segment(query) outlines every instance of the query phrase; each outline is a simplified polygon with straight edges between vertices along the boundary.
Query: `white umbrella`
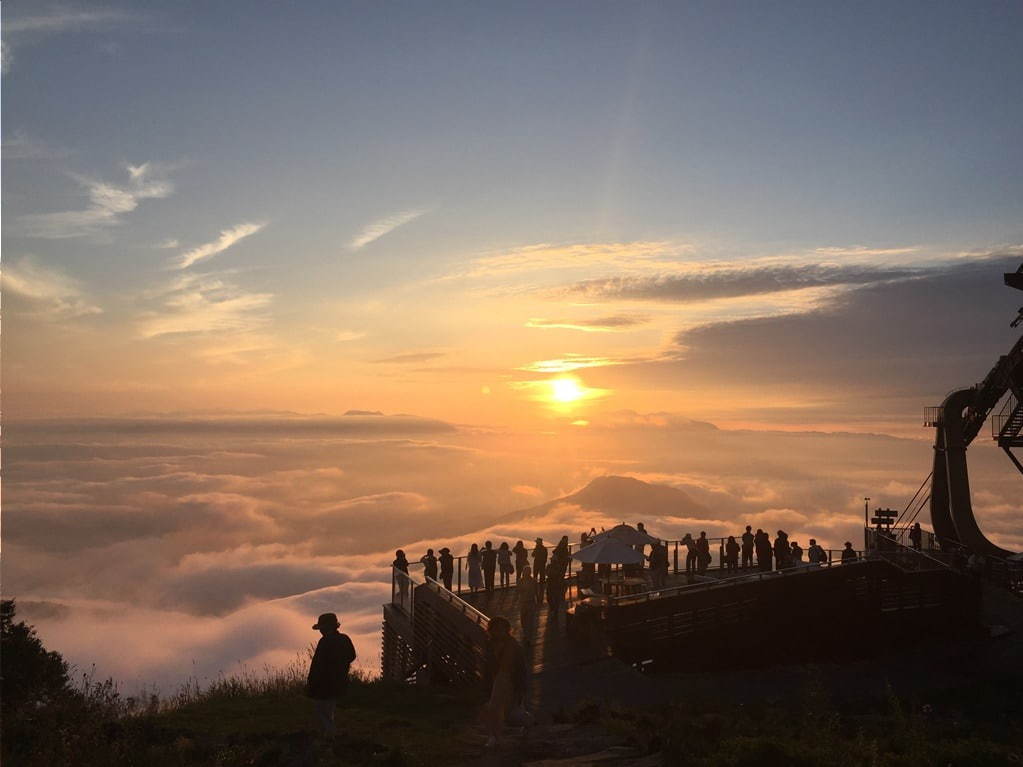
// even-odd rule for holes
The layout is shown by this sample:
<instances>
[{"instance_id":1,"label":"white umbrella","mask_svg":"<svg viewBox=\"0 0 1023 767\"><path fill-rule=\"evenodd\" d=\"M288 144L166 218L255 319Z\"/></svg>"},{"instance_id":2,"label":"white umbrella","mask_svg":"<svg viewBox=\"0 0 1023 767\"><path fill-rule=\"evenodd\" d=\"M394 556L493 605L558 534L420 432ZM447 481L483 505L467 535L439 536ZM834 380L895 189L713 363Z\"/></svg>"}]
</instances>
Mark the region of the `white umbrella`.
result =
<instances>
[{"instance_id":1,"label":"white umbrella","mask_svg":"<svg viewBox=\"0 0 1023 767\"><path fill-rule=\"evenodd\" d=\"M613 538L630 545L638 545L655 544L659 542L658 539L638 530L630 525L622 523L593 537L594 541L604 540L609 537Z\"/></svg>"},{"instance_id":2,"label":"white umbrella","mask_svg":"<svg viewBox=\"0 0 1023 767\"><path fill-rule=\"evenodd\" d=\"M580 562L602 564L641 564L644 560L644 556L622 540L612 537L606 537L573 553L572 557Z\"/></svg>"}]
</instances>

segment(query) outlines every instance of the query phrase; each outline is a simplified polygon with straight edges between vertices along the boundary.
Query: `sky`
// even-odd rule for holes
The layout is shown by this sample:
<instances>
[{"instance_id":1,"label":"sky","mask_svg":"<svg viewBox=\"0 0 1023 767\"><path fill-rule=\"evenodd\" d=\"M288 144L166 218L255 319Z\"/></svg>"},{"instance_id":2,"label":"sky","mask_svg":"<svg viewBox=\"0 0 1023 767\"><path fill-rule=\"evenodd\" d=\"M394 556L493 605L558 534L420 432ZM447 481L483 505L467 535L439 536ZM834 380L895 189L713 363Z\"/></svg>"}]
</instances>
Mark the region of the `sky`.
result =
<instances>
[{"instance_id":1,"label":"sky","mask_svg":"<svg viewBox=\"0 0 1023 767\"><path fill-rule=\"evenodd\" d=\"M216 626L323 607L338 589L356 591L363 645L371 655L388 550L441 537L462 546L507 513L570 495L603 474L622 475L686 490L704 506L705 517L657 511L666 529L757 516L838 542L854 533L864 494L900 507L930 469L922 409L979 380L1014 341L1019 296L1001 283L1023 260L1023 11L1017 3L340 3L6 3L3 8L2 245L5 589L36 605L36 620L81 663L100 655L121 677L178 679L183 657L278 659L300 640L291 630L238 650ZM1010 464L978 439L975 503L993 538L1017 546ZM206 641L168 645L159 659L106 657L111 613L137 625L159 610ZM358 520L383 508L395 524L387 541ZM577 524L603 512L588 507L537 524ZM257 586L287 565L284 592ZM215 576L224 599L210 603L201 585Z\"/></svg>"}]
</instances>

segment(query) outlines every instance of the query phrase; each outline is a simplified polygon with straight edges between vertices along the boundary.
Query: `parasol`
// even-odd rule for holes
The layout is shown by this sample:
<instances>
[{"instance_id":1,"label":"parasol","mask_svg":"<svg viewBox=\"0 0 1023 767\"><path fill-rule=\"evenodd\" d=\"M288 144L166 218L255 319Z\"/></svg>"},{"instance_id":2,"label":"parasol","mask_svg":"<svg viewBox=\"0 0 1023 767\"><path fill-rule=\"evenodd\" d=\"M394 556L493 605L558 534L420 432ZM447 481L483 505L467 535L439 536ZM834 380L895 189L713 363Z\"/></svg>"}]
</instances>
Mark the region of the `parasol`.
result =
<instances>
[{"instance_id":1,"label":"parasol","mask_svg":"<svg viewBox=\"0 0 1023 767\"><path fill-rule=\"evenodd\" d=\"M573 558L580 562L600 564L642 564L645 557L625 542L617 538L608 536L589 545L572 554Z\"/></svg>"},{"instance_id":2,"label":"parasol","mask_svg":"<svg viewBox=\"0 0 1023 767\"><path fill-rule=\"evenodd\" d=\"M615 539L629 545L642 545L659 543L659 539L642 532L631 526L623 523L616 526L593 537L594 541L604 540L609 537Z\"/></svg>"}]
</instances>

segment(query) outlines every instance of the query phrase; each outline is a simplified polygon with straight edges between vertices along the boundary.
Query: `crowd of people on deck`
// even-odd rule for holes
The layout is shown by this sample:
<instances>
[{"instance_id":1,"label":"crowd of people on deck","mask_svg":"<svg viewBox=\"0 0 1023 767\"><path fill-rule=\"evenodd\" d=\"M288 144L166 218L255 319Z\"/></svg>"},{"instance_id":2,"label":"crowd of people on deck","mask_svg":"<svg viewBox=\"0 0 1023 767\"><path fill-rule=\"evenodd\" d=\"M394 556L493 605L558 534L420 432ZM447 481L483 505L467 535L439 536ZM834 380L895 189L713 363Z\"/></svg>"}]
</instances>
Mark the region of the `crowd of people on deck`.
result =
<instances>
[{"instance_id":1,"label":"crowd of people on deck","mask_svg":"<svg viewBox=\"0 0 1023 767\"><path fill-rule=\"evenodd\" d=\"M506 540L496 547L489 539L480 546L474 542L464 557L455 557L448 548L430 549L417 561L423 565L423 575L450 590L460 589L463 581L455 575L465 573L465 584L472 593L516 586L521 596L520 603L541 604L546 600L551 607L559 607L564 603L568 577L573 574L570 565L571 555L568 535L564 537L550 550L539 536L530 550L521 539L511 546ZM783 530L778 530L773 541L767 531L747 525L742 535L720 539L720 568L728 573L755 568L765 572L800 567L829 565L837 558L843 563L858 560L859 554L848 540L835 558L812 537L806 550ZM671 568L670 542L649 536L641 521L635 529L649 538L650 542L633 545L646 563L622 565L623 576L647 577L653 589L665 588ZM676 544L676 558L684 557L684 571L687 577L704 576L712 563L711 542L704 530L696 537L687 532ZM612 576L612 565L581 562L576 573L578 586L583 589L592 587ZM407 574L410 563L404 551L398 550L391 566ZM593 543L599 533L593 528L580 535L577 551Z\"/></svg>"}]
</instances>

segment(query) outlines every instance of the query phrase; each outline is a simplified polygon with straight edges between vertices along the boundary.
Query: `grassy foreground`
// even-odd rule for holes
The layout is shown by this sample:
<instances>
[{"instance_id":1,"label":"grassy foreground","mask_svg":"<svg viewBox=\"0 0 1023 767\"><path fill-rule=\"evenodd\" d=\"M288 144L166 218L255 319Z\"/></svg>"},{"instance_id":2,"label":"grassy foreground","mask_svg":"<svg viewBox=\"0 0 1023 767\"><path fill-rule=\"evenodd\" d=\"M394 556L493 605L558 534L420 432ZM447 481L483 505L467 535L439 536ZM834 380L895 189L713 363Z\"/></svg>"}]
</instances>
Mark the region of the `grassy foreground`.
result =
<instances>
[{"instance_id":1,"label":"grassy foreground","mask_svg":"<svg viewBox=\"0 0 1023 767\"><path fill-rule=\"evenodd\" d=\"M186 685L172 696L123 697L112 683L73 673L58 653L45 650L30 626L14 620L14 601L4 601L2 611L2 763L7 767L91 767L122 765L145 767L335 767L343 765L517 765L521 764L627 766L683 765L714 767L932 767L991 767L1023 763L1023 700L1020 669L1004 667L970 676L966 683L928 692L924 698L896 694L889 685L886 695L858 699L836 694L811 667L802 668L803 684L776 698L749 704L709 700L688 700L686 676L669 681L671 702L641 707L620 707L606 701L583 701L537 726L511 734L497 751L485 754L475 727L483 691L415 687L356 677L337 710L338 735L331 743L313 735L311 702L303 695L307 662L299 657L290 667L220 679L208 686Z\"/></svg>"}]
</instances>

